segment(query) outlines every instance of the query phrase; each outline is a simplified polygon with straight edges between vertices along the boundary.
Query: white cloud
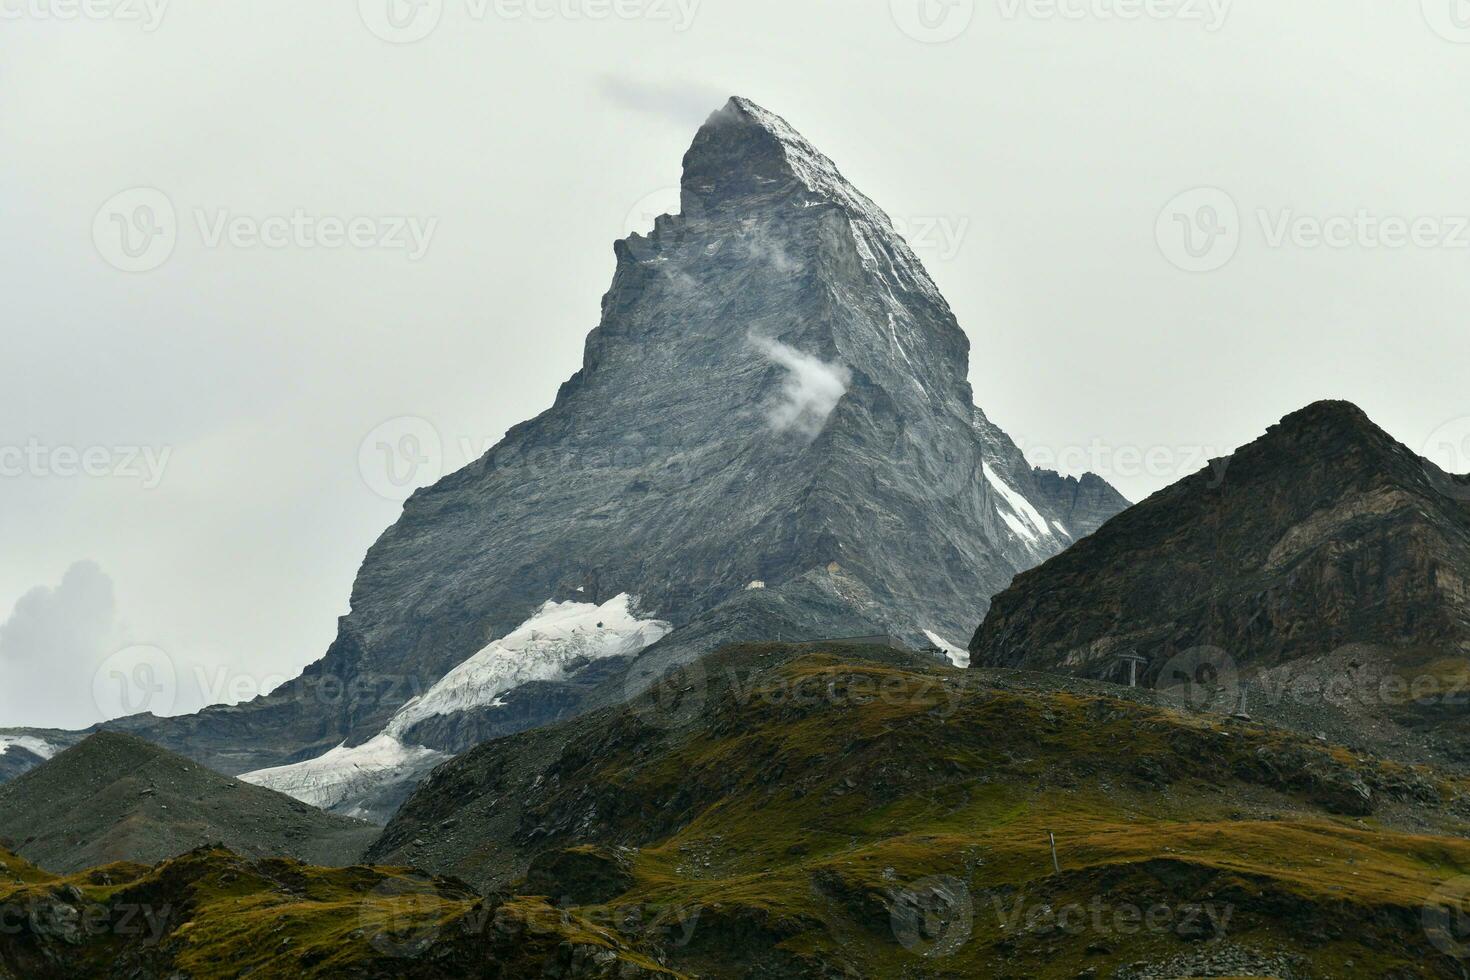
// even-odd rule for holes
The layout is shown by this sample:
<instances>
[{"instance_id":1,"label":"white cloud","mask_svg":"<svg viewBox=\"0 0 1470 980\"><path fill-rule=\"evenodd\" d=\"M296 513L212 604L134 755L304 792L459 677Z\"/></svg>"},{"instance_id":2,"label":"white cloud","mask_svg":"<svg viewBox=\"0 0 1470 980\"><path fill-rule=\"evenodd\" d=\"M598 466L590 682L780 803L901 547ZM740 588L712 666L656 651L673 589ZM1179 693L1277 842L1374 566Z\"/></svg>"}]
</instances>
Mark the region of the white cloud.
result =
<instances>
[{"instance_id":1,"label":"white cloud","mask_svg":"<svg viewBox=\"0 0 1470 980\"><path fill-rule=\"evenodd\" d=\"M732 94L710 86L685 80L675 82L666 79L651 81L635 78L622 73L609 73L599 78L599 86L603 97L625 109L659 118L683 129L699 126Z\"/></svg>"},{"instance_id":2,"label":"white cloud","mask_svg":"<svg viewBox=\"0 0 1470 980\"><path fill-rule=\"evenodd\" d=\"M780 400L770 407L767 417L772 429L778 432L793 431L813 439L822 432L830 415L847 391L851 381L851 372L839 362L828 363L772 339L751 335L748 341L771 361L789 372L782 389Z\"/></svg>"},{"instance_id":3,"label":"white cloud","mask_svg":"<svg viewBox=\"0 0 1470 980\"><path fill-rule=\"evenodd\" d=\"M91 696L94 670L116 648L119 638L113 582L94 561L74 562L56 587L36 587L21 597L0 629L0 726L82 727L98 720Z\"/></svg>"}]
</instances>

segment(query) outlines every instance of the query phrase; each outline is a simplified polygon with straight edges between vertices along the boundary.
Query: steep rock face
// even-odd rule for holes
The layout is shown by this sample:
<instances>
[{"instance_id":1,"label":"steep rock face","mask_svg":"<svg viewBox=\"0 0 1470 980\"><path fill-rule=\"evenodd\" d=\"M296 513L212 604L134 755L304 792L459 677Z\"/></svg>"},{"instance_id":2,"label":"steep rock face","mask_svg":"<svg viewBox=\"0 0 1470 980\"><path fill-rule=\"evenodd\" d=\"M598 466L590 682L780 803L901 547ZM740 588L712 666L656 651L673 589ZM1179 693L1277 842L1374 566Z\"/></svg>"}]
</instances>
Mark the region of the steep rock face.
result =
<instances>
[{"instance_id":1,"label":"steep rock face","mask_svg":"<svg viewBox=\"0 0 1470 980\"><path fill-rule=\"evenodd\" d=\"M1114 488L1099 476L1089 473L1080 478L1062 476L1054 471L1035 469L1034 476L1037 486L1037 495L1059 513L1062 525L1079 539L1093 533L1106 522L1129 506L1128 501Z\"/></svg>"},{"instance_id":2,"label":"steep rock face","mask_svg":"<svg viewBox=\"0 0 1470 980\"><path fill-rule=\"evenodd\" d=\"M996 598L970 646L976 664L1053 670L1101 678L1118 677L1118 656L1133 653L1150 659L1145 673L1157 672L1174 655L1205 644L1221 649L1244 671L1266 669L1309 657L1322 657L1351 644L1378 644L1391 659L1470 656L1470 510L1461 483L1392 439L1355 407L1343 402L1322 402L1295 413L1225 461L1168 488L1114 519L1076 547L1022 576Z\"/></svg>"},{"instance_id":3,"label":"steep rock face","mask_svg":"<svg viewBox=\"0 0 1470 980\"><path fill-rule=\"evenodd\" d=\"M326 657L280 691L253 704L162 724L146 718L123 723L233 773L298 760L375 737L401 706L550 600L635 595L649 614L676 627L659 657L694 633L756 639L751 618L719 612L728 602L751 603L751 583L766 583L764 601L782 609L782 629L814 636L882 630L924 644L924 630L959 643L1014 574L1060 551L1125 502L1090 478L1077 487L1032 471L1013 442L976 411L968 378L968 341L944 299L886 216L783 120L746 100L733 99L701 128L684 160L681 215L659 217L653 232L616 243L617 269L580 370L562 387L551 410L515 428L486 457L413 496L400 519L370 550L353 589L352 607ZM445 748L458 750L495 725L428 726L459 732ZM811 576L836 567L852 589L810 588ZM606 698L621 689L616 681L600 686ZM711 614L722 626L699 626Z\"/></svg>"}]
</instances>

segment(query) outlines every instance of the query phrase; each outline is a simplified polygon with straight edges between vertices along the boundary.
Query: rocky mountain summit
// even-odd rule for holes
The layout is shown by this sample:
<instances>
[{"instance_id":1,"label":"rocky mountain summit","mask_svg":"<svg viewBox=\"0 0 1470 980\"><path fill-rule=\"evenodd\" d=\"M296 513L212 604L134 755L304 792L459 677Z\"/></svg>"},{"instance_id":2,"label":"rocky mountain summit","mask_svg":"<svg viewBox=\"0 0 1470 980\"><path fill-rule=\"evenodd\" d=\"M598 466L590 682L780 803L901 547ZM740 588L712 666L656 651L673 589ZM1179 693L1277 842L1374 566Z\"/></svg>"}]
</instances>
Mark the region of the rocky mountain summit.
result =
<instances>
[{"instance_id":1,"label":"rocky mountain summit","mask_svg":"<svg viewBox=\"0 0 1470 980\"><path fill-rule=\"evenodd\" d=\"M447 752L625 697L645 677L730 641L886 633L918 646L960 647L993 596L1015 576L1089 534L1127 502L1096 476L1069 479L1031 468L1016 445L975 406L969 379L969 340L917 257L884 213L783 119L738 97L710 116L684 158L681 211L616 244L616 271L581 364L545 413L512 429L488 455L415 495L365 557L335 643L301 677L261 700L180 719L130 719L117 723L232 774L290 765L363 745L383 735L407 704L494 643L531 622L548 601L601 605L620 595L634 597L641 619L668 623L673 632L646 653L657 669L628 668L637 650L620 650L616 658L557 658L564 668L483 701L439 700L444 710L417 720L416 745Z\"/></svg>"},{"instance_id":2,"label":"rocky mountain summit","mask_svg":"<svg viewBox=\"0 0 1470 980\"><path fill-rule=\"evenodd\" d=\"M1136 506L1060 556L1021 576L994 601L970 648L977 664L1057 671L1122 681L1130 669L1120 658L1138 656L1141 681L1165 683L1205 671L1226 675L1230 687L1251 680L1242 696L1247 710L1318 706L1317 724L1326 727L1338 709L1353 709L1351 727L1364 737L1378 718L1420 731L1467 735L1462 699L1470 672L1470 506L1463 482L1399 444L1350 403L1321 402L1287 417L1258 440Z\"/></svg>"}]
</instances>

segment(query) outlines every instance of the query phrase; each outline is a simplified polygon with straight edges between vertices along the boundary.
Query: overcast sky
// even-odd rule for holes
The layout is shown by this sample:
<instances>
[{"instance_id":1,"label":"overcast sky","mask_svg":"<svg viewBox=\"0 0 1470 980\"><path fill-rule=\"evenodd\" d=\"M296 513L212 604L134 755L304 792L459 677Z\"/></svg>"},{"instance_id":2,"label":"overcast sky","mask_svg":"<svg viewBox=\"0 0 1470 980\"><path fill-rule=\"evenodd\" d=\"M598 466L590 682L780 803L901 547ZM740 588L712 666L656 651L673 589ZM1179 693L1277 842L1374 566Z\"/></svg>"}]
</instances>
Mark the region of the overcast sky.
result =
<instances>
[{"instance_id":1,"label":"overcast sky","mask_svg":"<svg viewBox=\"0 0 1470 980\"><path fill-rule=\"evenodd\" d=\"M1470 414L1470 228L1470 19L1457 0L1150 0L977 0L639 0L424 0L92 1L79 17L75 0L0 0L0 296L0 724L82 725L116 709L89 686L99 664L131 644L163 650L176 673L173 711L253 695L324 652L365 549L398 512L399 481L422 482L481 453L511 425L543 410L576 367L613 269L612 241L671 205L681 157L699 123L731 93L746 95L787 117L904 227L973 340L976 400L1038 460L1099 470L1135 500L1255 436L1280 416L1322 396L1351 398L1411 447L1462 445ZM383 472L381 445L427 461L412 471Z\"/></svg>"}]
</instances>

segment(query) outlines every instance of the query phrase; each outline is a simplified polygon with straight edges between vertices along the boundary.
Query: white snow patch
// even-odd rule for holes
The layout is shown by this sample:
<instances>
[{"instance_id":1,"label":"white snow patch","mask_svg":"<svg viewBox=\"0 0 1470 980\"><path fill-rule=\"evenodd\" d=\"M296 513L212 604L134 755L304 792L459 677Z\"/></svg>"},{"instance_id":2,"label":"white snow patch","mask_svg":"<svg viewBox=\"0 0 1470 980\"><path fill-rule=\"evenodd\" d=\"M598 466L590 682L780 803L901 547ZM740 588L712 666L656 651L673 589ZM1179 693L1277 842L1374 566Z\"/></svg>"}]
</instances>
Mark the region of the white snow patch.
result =
<instances>
[{"instance_id":1,"label":"white snow patch","mask_svg":"<svg viewBox=\"0 0 1470 980\"><path fill-rule=\"evenodd\" d=\"M316 758L299 763L250 772L237 777L243 781L281 792L320 809L330 809L350 800L360 799L383 787L418 776L440 760L449 758L448 754L419 746L407 746L386 732L359 746L347 747L345 743Z\"/></svg>"},{"instance_id":2,"label":"white snow patch","mask_svg":"<svg viewBox=\"0 0 1470 980\"><path fill-rule=\"evenodd\" d=\"M766 582L759 580L754 580L747 585L746 589L747 591L758 590L762 590L766 588Z\"/></svg>"},{"instance_id":3,"label":"white snow patch","mask_svg":"<svg viewBox=\"0 0 1470 980\"><path fill-rule=\"evenodd\" d=\"M938 648L942 651L955 667L968 668L970 664L970 656L969 652L948 642L932 631L924 630L924 635Z\"/></svg>"},{"instance_id":4,"label":"white snow patch","mask_svg":"<svg viewBox=\"0 0 1470 980\"><path fill-rule=\"evenodd\" d=\"M570 663L581 657L589 660L634 655L670 633L673 625L662 621L639 619L634 610L637 600L624 593L599 606L592 603L547 601L534 616L513 632L493 642L454 668L421 696L405 704L390 721L384 732L399 738L416 723L437 715L447 715L479 707L492 707L501 695L528 682L562 680Z\"/></svg>"},{"instance_id":5,"label":"white snow patch","mask_svg":"<svg viewBox=\"0 0 1470 980\"><path fill-rule=\"evenodd\" d=\"M239 779L282 792L311 805L357 816L366 815L359 808L347 806L364 801L386 786L419 778L449 754L403 741L410 727L427 718L478 708L500 708L505 693L529 681L562 679L573 660L632 655L661 639L674 629L670 623L637 618L635 598L622 594L603 604L549 601L515 631L495 641L457 666L425 693L402 706L379 736L357 747L340 745L319 757L299 763L243 774Z\"/></svg>"},{"instance_id":6,"label":"white snow patch","mask_svg":"<svg viewBox=\"0 0 1470 980\"><path fill-rule=\"evenodd\" d=\"M1056 530L1070 538L1072 535L1059 521L1052 521L1052 525L1056 528Z\"/></svg>"},{"instance_id":7,"label":"white snow patch","mask_svg":"<svg viewBox=\"0 0 1470 980\"><path fill-rule=\"evenodd\" d=\"M1014 515L1005 511L998 511L999 515L1015 534L1023 540L1034 544L1039 540L1037 534Z\"/></svg>"},{"instance_id":8,"label":"white snow patch","mask_svg":"<svg viewBox=\"0 0 1470 980\"><path fill-rule=\"evenodd\" d=\"M987 462L982 466L986 478L1012 509L1019 515L1023 517L1043 536L1052 536L1053 532L1045 519L1027 499L1004 482ZM1037 540L1037 534L1025 533L1021 535L1029 540ZM1008 524L1015 528L1014 523L1008 520Z\"/></svg>"},{"instance_id":9,"label":"white snow patch","mask_svg":"<svg viewBox=\"0 0 1470 980\"><path fill-rule=\"evenodd\" d=\"M50 759L57 753L57 748L44 740L33 736L17 735L0 735L0 755L6 754L11 746L16 746L46 760Z\"/></svg>"}]
</instances>

